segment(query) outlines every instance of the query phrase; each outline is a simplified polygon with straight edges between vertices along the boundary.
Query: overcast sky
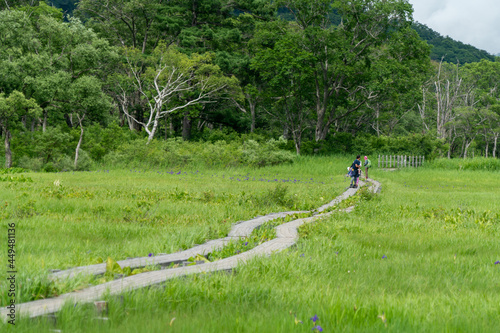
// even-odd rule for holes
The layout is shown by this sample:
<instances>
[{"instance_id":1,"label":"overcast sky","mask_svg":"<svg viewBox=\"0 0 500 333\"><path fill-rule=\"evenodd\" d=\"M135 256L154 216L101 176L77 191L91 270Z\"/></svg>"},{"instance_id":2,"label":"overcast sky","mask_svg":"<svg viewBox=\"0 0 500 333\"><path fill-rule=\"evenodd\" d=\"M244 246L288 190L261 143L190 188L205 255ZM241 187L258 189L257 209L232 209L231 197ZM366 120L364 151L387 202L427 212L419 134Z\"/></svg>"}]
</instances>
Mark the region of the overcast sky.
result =
<instances>
[{"instance_id":1,"label":"overcast sky","mask_svg":"<svg viewBox=\"0 0 500 333\"><path fill-rule=\"evenodd\" d=\"M492 54L496 54L500 53L500 0L409 0L414 9L413 19L424 24L444 36L449 36L454 39L487 51Z\"/></svg>"}]
</instances>

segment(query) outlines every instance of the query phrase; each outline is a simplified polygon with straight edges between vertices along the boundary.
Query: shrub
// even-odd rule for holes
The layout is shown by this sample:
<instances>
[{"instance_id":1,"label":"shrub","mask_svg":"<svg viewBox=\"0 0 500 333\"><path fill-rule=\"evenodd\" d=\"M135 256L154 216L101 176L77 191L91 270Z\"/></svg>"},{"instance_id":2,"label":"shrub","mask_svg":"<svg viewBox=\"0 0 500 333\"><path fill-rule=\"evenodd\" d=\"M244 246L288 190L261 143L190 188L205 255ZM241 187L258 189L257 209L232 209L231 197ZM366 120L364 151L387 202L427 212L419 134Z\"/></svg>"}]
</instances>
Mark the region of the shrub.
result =
<instances>
[{"instance_id":1,"label":"shrub","mask_svg":"<svg viewBox=\"0 0 500 333\"><path fill-rule=\"evenodd\" d=\"M293 153L279 149L282 144L284 139L280 138L280 140L271 139L263 144L260 144L253 140L249 140L243 144L242 151L242 156L244 164L255 166L262 166L293 162L295 156Z\"/></svg>"},{"instance_id":2,"label":"shrub","mask_svg":"<svg viewBox=\"0 0 500 333\"><path fill-rule=\"evenodd\" d=\"M78 161L75 169L79 171L90 170L91 167L93 163L92 159L88 153L84 150L80 149L79 152L79 156ZM67 159L65 162L63 158L64 163L60 164L62 168L58 171L61 171L63 167L64 168L68 168L69 167L67 164Z\"/></svg>"},{"instance_id":3,"label":"shrub","mask_svg":"<svg viewBox=\"0 0 500 333\"><path fill-rule=\"evenodd\" d=\"M43 165L43 159L41 158L31 158L27 156L22 156L24 157L21 157L18 163L19 167L33 171L39 171L42 169Z\"/></svg>"},{"instance_id":4,"label":"shrub","mask_svg":"<svg viewBox=\"0 0 500 333\"><path fill-rule=\"evenodd\" d=\"M274 140L269 140L263 143L259 143L253 140L249 140L242 144L235 141L228 143L224 140L213 142L186 142L179 138L162 141L153 140L147 146L145 140L136 140L122 145L114 152L109 154L103 160L107 164L126 166L140 166L145 165L156 167L181 167L189 165L200 164L212 167L225 167L242 165L259 166L272 165L292 162L295 157L291 152L284 151L279 148L280 141Z\"/></svg>"},{"instance_id":5,"label":"shrub","mask_svg":"<svg viewBox=\"0 0 500 333\"><path fill-rule=\"evenodd\" d=\"M75 169L74 166L74 159L67 155L64 155L58 160L56 164L56 169L57 167L58 171L71 171ZM81 159L81 155L80 155L78 163L80 164ZM80 154L81 154L82 150L80 150Z\"/></svg>"},{"instance_id":6,"label":"shrub","mask_svg":"<svg viewBox=\"0 0 500 333\"><path fill-rule=\"evenodd\" d=\"M283 184L277 184L274 189L270 189L262 195L254 197L254 199L259 205L264 206L269 206L275 204L284 207L290 208L294 206L295 201L293 196L288 195L288 187Z\"/></svg>"}]
</instances>

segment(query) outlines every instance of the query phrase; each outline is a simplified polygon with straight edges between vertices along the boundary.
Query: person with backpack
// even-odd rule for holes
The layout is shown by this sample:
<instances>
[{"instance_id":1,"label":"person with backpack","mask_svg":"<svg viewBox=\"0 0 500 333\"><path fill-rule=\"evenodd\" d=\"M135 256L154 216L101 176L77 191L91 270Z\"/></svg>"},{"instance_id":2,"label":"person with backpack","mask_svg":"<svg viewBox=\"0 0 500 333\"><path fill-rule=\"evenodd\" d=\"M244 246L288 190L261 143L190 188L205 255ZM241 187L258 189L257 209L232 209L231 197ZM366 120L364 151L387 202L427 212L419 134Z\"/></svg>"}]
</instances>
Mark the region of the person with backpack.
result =
<instances>
[{"instance_id":1,"label":"person with backpack","mask_svg":"<svg viewBox=\"0 0 500 333\"><path fill-rule=\"evenodd\" d=\"M365 167L365 180L368 180L368 170L371 166L371 162L366 155L365 157L364 155L364 159L365 161L363 166Z\"/></svg>"},{"instance_id":2,"label":"person with backpack","mask_svg":"<svg viewBox=\"0 0 500 333\"><path fill-rule=\"evenodd\" d=\"M351 166L351 181L350 188L357 188L358 186L357 184L359 176L360 176L360 171L361 163L359 159L360 159L360 155L357 155L357 156L352 165Z\"/></svg>"}]
</instances>

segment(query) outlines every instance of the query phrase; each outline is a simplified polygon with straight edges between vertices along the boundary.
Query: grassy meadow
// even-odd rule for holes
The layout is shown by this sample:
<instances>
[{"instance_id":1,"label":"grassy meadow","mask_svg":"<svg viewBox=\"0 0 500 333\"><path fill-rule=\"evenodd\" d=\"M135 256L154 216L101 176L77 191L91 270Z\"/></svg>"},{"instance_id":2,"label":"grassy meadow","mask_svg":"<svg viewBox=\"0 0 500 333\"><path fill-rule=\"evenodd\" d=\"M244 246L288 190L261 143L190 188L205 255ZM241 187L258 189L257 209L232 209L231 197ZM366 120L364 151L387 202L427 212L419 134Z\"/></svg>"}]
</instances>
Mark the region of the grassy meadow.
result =
<instances>
[{"instance_id":1,"label":"grassy meadow","mask_svg":"<svg viewBox=\"0 0 500 333\"><path fill-rule=\"evenodd\" d=\"M18 278L23 281L36 278L37 283L22 283L20 290L20 302L47 297L85 285L90 281L74 281L65 286L48 286L45 277L50 270L61 269L104 262L109 257L116 260L162 253L171 253L203 243L207 240L226 236L233 223L269 213L290 210L310 210L327 202L343 191L346 179L334 170L343 168L342 160L304 158L292 165L254 169L138 169L112 170L102 169L89 172L29 173L5 175L0 192L1 216L5 230L8 223L16 222ZM6 300L6 293L2 292L1 298L2 306ZM38 285L34 290L28 286Z\"/></svg>"},{"instance_id":2,"label":"grassy meadow","mask_svg":"<svg viewBox=\"0 0 500 333\"><path fill-rule=\"evenodd\" d=\"M498 205L500 178L499 172L443 169L430 166L391 172L374 169L370 175L382 183L382 192L374 197L368 196L359 202L353 213L338 212L318 222L301 227L298 246L269 257L257 258L229 273L202 274L178 279L119 297L109 295L109 320L99 319L92 305L68 306L56 315L57 321L45 318L18 320L16 327L0 327L18 332L40 332L57 329L67 332L307 332L315 331L338 332L497 332L500 319L500 212ZM1 183L2 225L16 221L19 280L28 286L21 298L41 297L33 286L34 279L47 273L48 269L59 269L98 262L109 256L116 260L156 253L167 253L225 235L234 222L271 212L310 209L329 201L344 190L348 183L343 177L345 168L351 162L349 157L302 157L293 164L254 169L194 170L103 170L90 172L49 174L25 173L34 182L14 181ZM8 299L2 291L2 302Z\"/></svg>"}]
</instances>

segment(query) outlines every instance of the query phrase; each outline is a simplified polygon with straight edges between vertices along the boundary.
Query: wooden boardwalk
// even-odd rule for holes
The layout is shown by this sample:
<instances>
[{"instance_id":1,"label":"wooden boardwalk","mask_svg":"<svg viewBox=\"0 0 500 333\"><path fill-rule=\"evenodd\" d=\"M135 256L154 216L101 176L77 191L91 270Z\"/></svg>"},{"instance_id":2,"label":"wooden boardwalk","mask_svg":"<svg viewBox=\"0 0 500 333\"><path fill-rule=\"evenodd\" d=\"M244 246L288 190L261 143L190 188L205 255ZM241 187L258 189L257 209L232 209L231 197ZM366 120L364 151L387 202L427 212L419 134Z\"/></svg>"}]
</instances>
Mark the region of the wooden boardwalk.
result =
<instances>
[{"instance_id":1,"label":"wooden boardwalk","mask_svg":"<svg viewBox=\"0 0 500 333\"><path fill-rule=\"evenodd\" d=\"M86 303L102 299L104 295L120 294L128 291L162 283L170 279L186 275L226 270L230 270L256 256L270 255L288 248L296 243L298 236L298 228L303 224L331 214L319 214L356 193L358 189L347 189L344 193L329 203L320 207L314 211L315 215L311 217L294 220L276 227L276 238L266 242L250 250L234 256L213 262L198 265L174 268L148 272L126 277L82 290L65 294L55 298L33 301L16 305L17 315L31 317L35 317L59 311L66 304ZM153 257L136 258L117 262L122 266L139 267L154 264L163 264L183 261L198 254L207 254L214 250L222 247L233 238L249 236L253 229L270 220L301 212L282 212L259 217L235 224L227 237L210 241L206 243L181 252ZM59 272L53 274L52 278L69 278L79 274L103 274L105 270L105 264L79 267ZM372 180L369 189L377 194L380 190L380 183ZM5 322L7 319L8 309L4 307L0 311L1 317Z\"/></svg>"}]
</instances>

